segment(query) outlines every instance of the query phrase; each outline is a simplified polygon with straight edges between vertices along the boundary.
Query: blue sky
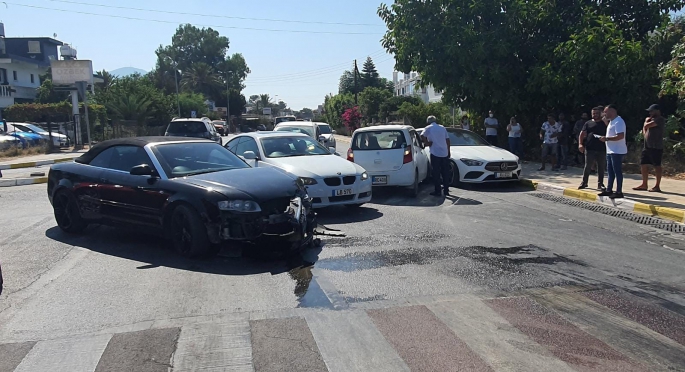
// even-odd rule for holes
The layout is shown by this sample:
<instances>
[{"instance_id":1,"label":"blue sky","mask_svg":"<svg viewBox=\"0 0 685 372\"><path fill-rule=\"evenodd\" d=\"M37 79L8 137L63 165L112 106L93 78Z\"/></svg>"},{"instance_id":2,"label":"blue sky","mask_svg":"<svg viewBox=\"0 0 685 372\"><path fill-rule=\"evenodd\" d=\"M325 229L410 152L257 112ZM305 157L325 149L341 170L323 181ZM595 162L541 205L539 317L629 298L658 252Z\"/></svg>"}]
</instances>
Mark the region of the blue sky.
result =
<instances>
[{"instance_id":1,"label":"blue sky","mask_svg":"<svg viewBox=\"0 0 685 372\"><path fill-rule=\"evenodd\" d=\"M0 18L4 23L7 37L57 35L57 39L75 46L80 59L91 59L96 70L112 70L122 67L136 67L149 71L155 64L154 50L161 44L170 44L171 37L180 23L211 26L230 39L230 53L242 53L252 71L246 82L245 95L267 93L285 101L292 109L313 108L322 103L326 94L337 92L338 79L344 70L350 68L354 59L358 59L360 69L365 58L371 54L382 77L391 78L394 64L392 57L384 52L380 42L385 30L384 24L375 12L381 0L263 0L259 1L157 0L11 0L0 6ZM92 4L210 15L215 17L106 8L84 4ZM234 19L225 16L296 21L284 22ZM315 24L306 22L365 24L371 25L345 25ZM130 20L111 16L141 18L146 20ZM275 31L247 30L243 28L281 30ZM318 34L312 32L333 32L342 34ZM308 31L304 33L287 32L288 30ZM94 13L100 15L82 14L76 12Z\"/></svg>"}]
</instances>

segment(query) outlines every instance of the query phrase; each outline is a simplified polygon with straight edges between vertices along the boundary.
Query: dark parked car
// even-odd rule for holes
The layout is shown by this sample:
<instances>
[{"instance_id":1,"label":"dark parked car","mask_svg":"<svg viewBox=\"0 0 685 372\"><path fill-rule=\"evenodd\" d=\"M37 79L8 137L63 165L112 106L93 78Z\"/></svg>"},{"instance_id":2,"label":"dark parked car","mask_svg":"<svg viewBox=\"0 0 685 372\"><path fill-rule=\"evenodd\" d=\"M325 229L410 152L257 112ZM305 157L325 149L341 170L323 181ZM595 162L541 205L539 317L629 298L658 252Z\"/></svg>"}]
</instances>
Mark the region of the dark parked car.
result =
<instances>
[{"instance_id":1,"label":"dark parked car","mask_svg":"<svg viewBox=\"0 0 685 372\"><path fill-rule=\"evenodd\" d=\"M179 253L186 256L195 256L216 253L220 244L227 241L283 243L286 249L295 250L312 244L316 218L302 181L290 174L273 167L252 168L237 156L218 144L203 140L169 137L141 137L103 141L73 162L53 165L49 172L47 190L58 226L67 233L80 233L91 223L137 228L167 237Z\"/></svg>"},{"instance_id":2,"label":"dark parked car","mask_svg":"<svg viewBox=\"0 0 685 372\"><path fill-rule=\"evenodd\" d=\"M259 124L256 129L258 130L256 131L267 131L267 127L263 124Z\"/></svg>"},{"instance_id":3,"label":"dark parked car","mask_svg":"<svg viewBox=\"0 0 685 372\"><path fill-rule=\"evenodd\" d=\"M193 118L181 119L175 118L169 124L164 136L180 137L205 138L221 144L222 140L221 136L208 118Z\"/></svg>"}]
</instances>

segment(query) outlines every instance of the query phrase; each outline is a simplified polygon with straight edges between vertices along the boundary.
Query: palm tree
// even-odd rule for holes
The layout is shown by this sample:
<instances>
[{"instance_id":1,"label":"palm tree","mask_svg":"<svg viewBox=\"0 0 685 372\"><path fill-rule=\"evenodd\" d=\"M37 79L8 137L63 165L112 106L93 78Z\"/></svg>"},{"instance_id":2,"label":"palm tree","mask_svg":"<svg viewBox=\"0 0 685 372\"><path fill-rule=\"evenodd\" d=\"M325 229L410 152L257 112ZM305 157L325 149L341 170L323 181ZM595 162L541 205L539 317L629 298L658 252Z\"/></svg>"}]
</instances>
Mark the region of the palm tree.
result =
<instances>
[{"instance_id":1,"label":"palm tree","mask_svg":"<svg viewBox=\"0 0 685 372\"><path fill-rule=\"evenodd\" d=\"M271 97L268 95L270 94L260 94L259 105L262 109L265 108L270 107L272 106Z\"/></svg>"},{"instance_id":2,"label":"palm tree","mask_svg":"<svg viewBox=\"0 0 685 372\"><path fill-rule=\"evenodd\" d=\"M190 91L205 94L203 95L208 96L224 85L220 75L209 65L203 62L199 62L194 64L184 72L183 71L181 82L181 87Z\"/></svg>"},{"instance_id":3,"label":"palm tree","mask_svg":"<svg viewBox=\"0 0 685 372\"><path fill-rule=\"evenodd\" d=\"M134 93L132 94L120 95L113 101L106 104L107 109L109 110L113 117L121 120L134 121L138 124L142 125L153 116L154 112L153 108L151 106L151 98L144 96L140 96Z\"/></svg>"}]
</instances>

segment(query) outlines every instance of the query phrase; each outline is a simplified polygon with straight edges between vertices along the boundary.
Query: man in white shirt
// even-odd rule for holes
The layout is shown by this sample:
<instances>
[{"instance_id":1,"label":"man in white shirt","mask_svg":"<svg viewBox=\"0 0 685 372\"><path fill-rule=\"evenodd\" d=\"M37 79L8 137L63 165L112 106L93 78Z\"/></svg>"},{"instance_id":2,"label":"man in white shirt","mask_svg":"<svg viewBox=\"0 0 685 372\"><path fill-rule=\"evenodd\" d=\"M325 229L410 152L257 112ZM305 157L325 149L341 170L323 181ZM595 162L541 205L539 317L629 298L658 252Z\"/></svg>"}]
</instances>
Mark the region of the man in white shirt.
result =
<instances>
[{"instance_id":1,"label":"man in white shirt","mask_svg":"<svg viewBox=\"0 0 685 372\"><path fill-rule=\"evenodd\" d=\"M601 136L599 140L606 143L608 181L606 190L598 195L604 197L608 196L611 199L624 198L622 191L623 178L622 167L622 163L624 156L628 153L625 135L626 131L626 125L623 119L618 115L616 105L610 104L604 110L605 117L610 121L607 127L606 136ZM613 192L614 180L616 180L616 192Z\"/></svg>"},{"instance_id":2,"label":"man in white shirt","mask_svg":"<svg viewBox=\"0 0 685 372\"><path fill-rule=\"evenodd\" d=\"M545 164L548 156L551 156L551 160L552 170L558 170L556 163L558 138L558 136L561 131L561 126L555 119L554 114L548 114L547 118L548 120L543 124L539 135L541 140L543 140L542 151L542 163L538 171L542 171L545 170Z\"/></svg>"},{"instance_id":3,"label":"man in white shirt","mask_svg":"<svg viewBox=\"0 0 685 372\"><path fill-rule=\"evenodd\" d=\"M449 189L452 179L450 161L451 153L450 148L451 144L447 130L441 125L437 123L435 116L428 116L427 121L428 126L424 130L421 137L425 145L430 147L430 155L432 171L432 176L435 189L431 196L442 196L441 185L445 196L449 196Z\"/></svg>"},{"instance_id":4,"label":"man in white shirt","mask_svg":"<svg viewBox=\"0 0 685 372\"><path fill-rule=\"evenodd\" d=\"M491 146L497 146L498 140L497 135L499 124L498 120L494 117L494 113L491 109L489 112L489 117L486 118L484 123L486 130L486 139Z\"/></svg>"}]
</instances>

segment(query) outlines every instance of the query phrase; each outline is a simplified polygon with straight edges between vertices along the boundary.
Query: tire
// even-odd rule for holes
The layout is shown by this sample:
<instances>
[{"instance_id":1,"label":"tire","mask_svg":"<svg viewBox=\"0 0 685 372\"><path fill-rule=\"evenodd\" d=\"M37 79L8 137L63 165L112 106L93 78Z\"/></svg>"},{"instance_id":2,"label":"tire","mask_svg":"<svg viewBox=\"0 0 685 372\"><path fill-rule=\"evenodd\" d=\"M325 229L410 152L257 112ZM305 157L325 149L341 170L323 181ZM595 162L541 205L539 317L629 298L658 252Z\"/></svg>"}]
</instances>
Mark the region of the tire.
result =
<instances>
[{"instance_id":1,"label":"tire","mask_svg":"<svg viewBox=\"0 0 685 372\"><path fill-rule=\"evenodd\" d=\"M450 185L454 187L460 187L461 182L460 181L460 176L458 167L454 162L450 162L450 166L451 170L452 178Z\"/></svg>"},{"instance_id":2,"label":"tire","mask_svg":"<svg viewBox=\"0 0 685 372\"><path fill-rule=\"evenodd\" d=\"M71 192L64 190L56 193L53 199L53 208L55 219L60 229L71 234L77 234L83 232L88 225L88 222L81 216L76 198Z\"/></svg>"},{"instance_id":3,"label":"tire","mask_svg":"<svg viewBox=\"0 0 685 372\"><path fill-rule=\"evenodd\" d=\"M176 252L185 257L196 257L208 254L210 251L210 244L206 229L197 211L189 206L184 205L180 205L172 211L169 228L169 234Z\"/></svg>"},{"instance_id":4,"label":"tire","mask_svg":"<svg viewBox=\"0 0 685 372\"><path fill-rule=\"evenodd\" d=\"M420 189L419 174L418 169L416 169L415 172L415 177L414 182L410 191L410 195L413 199L414 198L418 197Z\"/></svg>"}]
</instances>

